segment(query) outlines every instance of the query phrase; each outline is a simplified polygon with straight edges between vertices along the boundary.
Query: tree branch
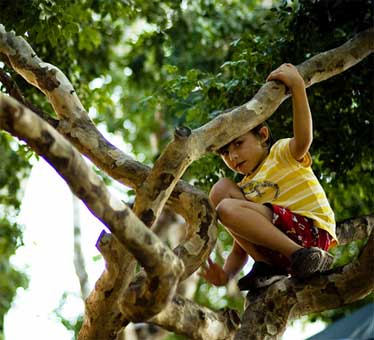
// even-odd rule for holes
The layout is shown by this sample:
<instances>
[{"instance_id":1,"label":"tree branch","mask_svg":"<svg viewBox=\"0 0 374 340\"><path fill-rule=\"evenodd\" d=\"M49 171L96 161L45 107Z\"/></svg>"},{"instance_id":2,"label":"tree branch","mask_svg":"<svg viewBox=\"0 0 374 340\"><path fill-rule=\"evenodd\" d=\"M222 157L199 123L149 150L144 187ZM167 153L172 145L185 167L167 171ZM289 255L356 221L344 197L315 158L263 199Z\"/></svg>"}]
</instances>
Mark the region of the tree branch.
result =
<instances>
[{"instance_id":1,"label":"tree branch","mask_svg":"<svg viewBox=\"0 0 374 340\"><path fill-rule=\"evenodd\" d=\"M98 241L97 246L100 251L103 255L106 262L106 270L96 284L96 288L91 294L87 300L86 305L86 312L91 318L92 326L85 322L80 332L80 339L105 339L112 334L114 340L116 332L112 330L119 330L128 323L128 319L121 312L117 303L123 295L123 291L122 284L122 278L127 279L129 278L121 272L125 270L122 259L125 253L123 246L118 242L114 236L103 231ZM175 295L168 305L158 314L148 321L165 329L189 336L194 339L209 339L213 340L230 339L234 336L235 330L239 327L240 319L236 312L232 310L226 310L215 312L200 306L189 300L179 295ZM219 333L215 334L218 329Z\"/></svg>"},{"instance_id":2,"label":"tree branch","mask_svg":"<svg viewBox=\"0 0 374 340\"><path fill-rule=\"evenodd\" d=\"M76 195L84 202L91 212L107 226L116 236L121 243L126 246L147 272L146 287L142 287L144 292L154 291L148 305L142 296L136 295L133 308L126 306L126 311L131 319L137 320L141 318L145 319L158 313L173 296L181 275L184 269L183 263L136 217L130 208L110 194L103 182L86 164L76 150L50 126L28 109L10 97L0 94L0 127L26 142L30 147L49 162L64 179ZM138 300L143 298L141 305ZM140 304L143 308L138 307Z\"/></svg>"},{"instance_id":3,"label":"tree branch","mask_svg":"<svg viewBox=\"0 0 374 340\"><path fill-rule=\"evenodd\" d=\"M100 168L105 171L112 177L122 183L137 189L145 179L151 169L133 160L107 141L97 129L84 111L80 102L73 93L74 89L60 70L41 61L25 40L5 31L4 27L0 25L0 50L5 54L16 70L20 74L28 81L43 91L52 103L60 119L57 126L58 131L66 137L84 154ZM215 211L210 205L207 195L199 190L181 181L174 192L170 201L173 209L185 218L187 227L186 238L174 251L182 260L185 265L184 279L196 270L205 260L213 248L216 240L216 216ZM132 269L135 264L132 260L132 256L128 253L122 257L128 271L124 274L126 278L132 275ZM95 289L88 299L90 304L94 304L99 309L105 309L106 305L100 306L100 292ZM87 309L89 315L86 315L84 328L89 335L88 328L93 327L92 334L96 331L93 325L94 313L91 309ZM101 283L105 282L108 276L104 275L100 278ZM68 107L58 104L65 101L69 103ZM105 324L113 324L107 320ZM130 281L123 279L123 283ZM116 319L111 321L116 324ZM57 86L54 90L52 85ZM94 335L91 339L96 339Z\"/></svg>"},{"instance_id":4,"label":"tree branch","mask_svg":"<svg viewBox=\"0 0 374 340\"><path fill-rule=\"evenodd\" d=\"M120 296L124 293L132 279L135 268L136 262L132 260L134 258L113 235L103 231L98 240L96 246L103 256L106 264L106 268L95 284L95 288L88 297L85 304L85 316L84 321L79 333L79 340L116 339L119 331L129 323L128 317L121 312L118 303Z\"/></svg>"},{"instance_id":5,"label":"tree branch","mask_svg":"<svg viewBox=\"0 0 374 340\"><path fill-rule=\"evenodd\" d=\"M368 238L372 232L374 227L374 216L364 216L353 219L355 220L349 219L341 222L337 224L336 232L340 245L347 244L353 241L358 240L362 240Z\"/></svg>"},{"instance_id":6,"label":"tree branch","mask_svg":"<svg viewBox=\"0 0 374 340\"><path fill-rule=\"evenodd\" d=\"M58 124L58 121L54 119L46 113L39 108L34 105L30 102L26 100L16 83L4 70L0 68L0 80L9 94L11 96L24 105L37 114L43 119L56 128Z\"/></svg>"},{"instance_id":7,"label":"tree branch","mask_svg":"<svg viewBox=\"0 0 374 340\"><path fill-rule=\"evenodd\" d=\"M197 213L188 210L192 203L197 204L196 193L178 191L184 184L178 180L190 163L208 152L214 151L234 138L250 129L271 115L286 97L284 86L274 82L266 83L251 101L219 117L202 127L193 131L184 128L176 130L175 139L167 148L150 174L148 168L136 162L106 141L97 130L89 119L70 83L56 67L42 62L26 42L12 33L6 32L0 24L0 52L5 53L11 62L14 69L46 94L61 120L58 129L78 146L81 151L88 155L110 174L115 173L114 178L120 179L122 183L131 183L137 190L136 212L151 226L171 194L171 202L189 218L189 239L176 252L191 264L185 274L196 269L196 265L204 261L206 257L196 258L202 254L210 254L203 246L212 244L215 237L214 223L215 219L214 211L205 195L200 201L201 205ZM121 206L121 202L113 202L98 183L96 178L89 175L88 183L74 183L76 191L92 204L92 210L111 222L108 226L123 244L127 244L129 248L140 260L141 254L137 253L137 246L154 234L146 234L144 227L131 212ZM373 51L373 28L334 50L334 54L341 54L330 65L328 62L332 56L325 52L301 64L299 68L308 86L342 71L356 63ZM60 142L55 143L57 135L44 128L29 129L26 141L36 148L39 143L43 153L50 152L51 162L56 164L63 175L68 176L63 170L67 172L71 171L73 176L86 169L79 163L77 167L65 164L67 159L78 160L77 154L64 147L60 148ZM13 106L1 95L0 100L0 126L10 127L13 132L26 130L27 124L33 124L33 119L24 108ZM157 283L151 280L161 274L152 271L153 266L165 261L160 246L158 259L149 259L152 246L145 244L148 259L141 259L148 264L147 270L150 276L147 287L139 285L138 290L146 295L150 293L150 288ZM102 277L106 285L110 283L116 267L110 262L115 252L105 256L108 260L107 270ZM113 322L115 318L127 323L114 307L114 315L108 320ZM136 244L134 229L140 230L145 233ZM134 319L149 317L136 309ZM274 323L269 322L268 333L274 334ZM117 331L118 324L111 323L112 333ZM190 221L196 222L199 228L191 231L194 225ZM350 54L349 58L342 57L341 53ZM161 266L162 275L166 273L166 268ZM98 295L102 293L101 289L93 291ZM100 298L93 297L94 302L100 302ZM170 263L170 253L167 258L165 263ZM321 72L325 65L327 72ZM364 289L356 296L362 296ZM140 295L135 294L134 302ZM61 170L61 163L66 169ZM18 119L13 121L14 114ZM327 292L331 286L325 287ZM121 285L117 290L124 289ZM124 235L129 230L130 235ZM178 183L175 191L173 187ZM122 229L129 222L129 226ZM111 331L109 327L106 334ZM104 204L99 201L104 199Z\"/></svg>"},{"instance_id":8,"label":"tree branch","mask_svg":"<svg viewBox=\"0 0 374 340\"><path fill-rule=\"evenodd\" d=\"M191 339L200 340L221 340L232 339L236 331L240 324L240 318L236 311L227 309L216 312L212 311L178 295L176 295L163 311L151 319L149 322L160 326L168 330L187 336Z\"/></svg>"},{"instance_id":9,"label":"tree branch","mask_svg":"<svg viewBox=\"0 0 374 340\"><path fill-rule=\"evenodd\" d=\"M71 141L73 145L96 165L118 181L133 188L137 191L144 181L150 171L149 167L137 162L107 141L89 118L76 95L72 96L70 92L74 90L71 84L62 72L57 68L42 61L23 38L15 36L13 32L6 32L4 27L0 24L0 52L4 53L19 74L46 94L49 100L53 103L68 101L69 106L53 105L60 120L56 129ZM183 276L184 279L199 268L213 248L216 240L216 216L215 211L211 206L206 194L182 181L180 181L172 195L170 202L174 211L182 215L187 223L186 239L175 249L175 253L180 256L185 265L186 270ZM49 84L55 84L56 90Z\"/></svg>"}]
</instances>

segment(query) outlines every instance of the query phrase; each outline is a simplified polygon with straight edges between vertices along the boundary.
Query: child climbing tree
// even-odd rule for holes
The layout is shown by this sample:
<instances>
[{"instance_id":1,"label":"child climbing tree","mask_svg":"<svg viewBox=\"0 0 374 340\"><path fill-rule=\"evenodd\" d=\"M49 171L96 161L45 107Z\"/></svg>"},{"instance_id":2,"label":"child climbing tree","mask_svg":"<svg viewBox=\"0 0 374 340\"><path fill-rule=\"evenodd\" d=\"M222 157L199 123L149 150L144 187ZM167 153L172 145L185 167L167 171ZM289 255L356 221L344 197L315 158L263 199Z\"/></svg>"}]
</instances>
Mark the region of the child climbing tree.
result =
<instances>
[{"instance_id":1,"label":"child climbing tree","mask_svg":"<svg viewBox=\"0 0 374 340\"><path fill-rule=\"evenodd\" d=\"M239 136L270 116L287 96L284 85L276 83L266 83L250 101L214 119L199 129L177 128L174 137L151 169L136 162L105 140L90 120L70 82L56 67L43 62L23 39L1 27L0 36L0 52L6 55L13 68L29 82L40 89L49 99L58 117L53 123L54 127L29 109L21 102L2 94L0 104L0 127L22 140L49 162L65 180L72 190L110 230L112 234L103 233L99 240L99 247L107 262L107 268L95 289L87 299L85 322L80 333L80 339L109 338L130 321L149 321L195 338L213 338L207 323L221 323L221 330L214 338L229 338L239 324L234 312L216 313L205 309L175 294L177 283L192 274L208 256L215 241L215 213L207 198L179 180L190 163L207 153L215 151L231 141L232 137ZM333 273L316 278L319 284L302 286L291 280L281 281L255 297L266 304L272 303L276 308L256 310L256 303L251 303L243 320L243 326L237 336L239 340L251 325L251 332L262 337L275 336L282 333L289 318L311 312L334 307L364 296L372 291L369 277L372 273L369 256L373 243L370 239L363 253L357 261ZM336 49L319 54L299 65L298 69L308 87L354 65L373 51L372 43L374 31L371 28ZM187 238L172 252L150 229L170 196L179 205L178 209L188 222ZM115 178L135 188L136 198L133 210L111 195L103 182L84 161L78 150ZM356 231L368 236L370 220L366 219ZM144 270L129 281L135 263L134 257ZM361 283L353 287L348 284L351 280ZM266 325L258 321L265 315ZM193 319L196 314L201 316L199 322ZM291 290L295 298L289 298ZM340 238L344 243L344 237L341 232ZM315 303L315 296L321 296ZM314 298L310 300L312 289ZM287 297L287 303L281 299Z\"/></svg>"}]
</instances>

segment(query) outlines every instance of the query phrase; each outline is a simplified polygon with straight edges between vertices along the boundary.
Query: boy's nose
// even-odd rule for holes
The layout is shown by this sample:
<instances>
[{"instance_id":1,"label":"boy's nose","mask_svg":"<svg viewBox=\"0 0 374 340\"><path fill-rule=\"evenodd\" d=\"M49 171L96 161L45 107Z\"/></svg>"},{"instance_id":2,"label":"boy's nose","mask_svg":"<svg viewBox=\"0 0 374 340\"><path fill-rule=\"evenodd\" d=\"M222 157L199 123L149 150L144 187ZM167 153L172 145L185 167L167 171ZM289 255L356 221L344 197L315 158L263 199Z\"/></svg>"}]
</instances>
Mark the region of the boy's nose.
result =
<instances>
[{"instance_id":1,"label":"boy's nose","mask_svg":"<svg viewBox=\"0 0 374 340\"><path fill-rule=\"evenodd\" d=\"M237 160L238 159L238 155L234 152L230 152L230 160L233 161Z\"/></svg>"}]
</instances>

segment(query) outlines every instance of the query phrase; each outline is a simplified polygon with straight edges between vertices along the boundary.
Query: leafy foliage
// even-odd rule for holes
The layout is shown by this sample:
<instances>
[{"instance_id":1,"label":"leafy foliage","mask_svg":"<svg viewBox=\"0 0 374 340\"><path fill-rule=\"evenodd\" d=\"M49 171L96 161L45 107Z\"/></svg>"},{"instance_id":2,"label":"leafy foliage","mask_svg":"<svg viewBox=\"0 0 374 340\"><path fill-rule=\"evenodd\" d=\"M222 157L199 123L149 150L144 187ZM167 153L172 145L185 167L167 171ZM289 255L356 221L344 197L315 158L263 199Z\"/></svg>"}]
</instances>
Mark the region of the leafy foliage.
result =
<instances>
[{"instance_id":1,"label":"leafy foliage","mask_svg":"<svg viewBox=\"0 0 374 340\"><path fill-rule=\"evenodd\" d=\"M11 306L11 303L16 293L17 288L20 287L27 288L27 279L25 275L12 267L8 259L14 254L17 247L21 245L20 241L22 237L22 231L16 223L12 224L4 218L0 218L0 292L1 290L0 299L0 339L2 336L4 327L3 320L4 316Z\"/></svg>"},{"instance_id":2,"label":"leafy foliage","mask_svg":"<svg viewBox=\"0 0 374 340\"><path fill-rule=\"evenodd\" d=\"M71 332L72 336L72 339L78 339L78 334L81 327L83 323L83 315L79 314L74 319L64 316L64 307L67 303L68 299L73 297L72 295L68 293L64 293L61 298L60 301L59 305L54 311L54 313L59 320L66 329Z\"/></svg>"}]
</instances>

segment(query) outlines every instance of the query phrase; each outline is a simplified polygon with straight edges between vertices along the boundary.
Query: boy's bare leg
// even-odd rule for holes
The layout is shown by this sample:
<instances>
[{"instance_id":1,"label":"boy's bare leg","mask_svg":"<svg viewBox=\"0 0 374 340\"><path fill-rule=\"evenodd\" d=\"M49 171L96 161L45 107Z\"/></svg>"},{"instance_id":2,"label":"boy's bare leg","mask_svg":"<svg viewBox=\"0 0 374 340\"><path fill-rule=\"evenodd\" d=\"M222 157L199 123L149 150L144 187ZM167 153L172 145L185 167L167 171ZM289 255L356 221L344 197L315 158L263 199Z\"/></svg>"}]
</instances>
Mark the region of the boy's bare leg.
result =
<instances>
[{"instance_id":1,"label":"boy's bare leg","mask_svg":"<svg viewBox=\"0 0 374 340\"><path fill-rule=\"evenodd\" d=\"M293 241L285 234L272 224L272 210L264 205L247 201L238 186L230 180L226 179L222 179L213 187L210 196L213 203L217 210L219 218L238 243L254 260L269 263L270 261L257 251L256 245L260 245L279 252L293 261L292 269L296 276L305 277L318 271L322 272L330 268L333 260L332 256L326 252L317 248L310 248L307 253L294 253L298 250L305 249ZM298 258L291 258L292 254L297 254Z\"/></svg>"},{"instance_id":2,"label":"boy's bare leg","mask_svg":"<svg viewBox=\"0 0 374 340\"><path fill-rule=\"evenodd\" d=\"M245 197L239 188L236 183L227 178L223 178L218 181L213 187L210 193L210 198L215 207L224 199L229 198L233 198L242 200L246 201ZM256 245L241 237L236 233L228 229L227 230L236 241L239 246L255 261L265 262L269 264L272 262L268 258L257 250Z\"/></svg>"},{"instance_id":3,"label":"boy's bare leg","mask_svg":"<svg viewBox=\"0 0 374 340\"><path fill-rule=\"evenodd\" d=\"M270 264L271 264L271 262L266 256L262 254L257 250L256 245L250 242L236 234L231 231L229 231L229 232L236 241L245 252L255 261L264 262Z\"/></svg>"},{"instance_id":4,"label":"boy's bare leg","mask_svg":"<svg viewBox=\"0 0 374 340\"><path fill-rule=\"evenodd\" d=\"M252 244L263 246L279 252L284 255L290 258L294 252L302 248L271 223L272 217L272 213L271 209L263 205L244 200L232 198L224 198L217 206L217 210L219 218L221 221L231 232Z\"/></svg>"},{"instance_id":5,"label":"boy's bare leg","mask_svg":"<svg viewBox=\"0 0 374 340\"><path fill-rule=\"evenodd\" d=\"M256 251L255 245L260 245L278 251L288 257L297 250L302 248L288 237L271 223L272 217L272 213L271 209L261 204L251 202L246 200L239 187L232 181L224 177L214 185L210 193L210 198L217 210L219 218L238 242L255 260L268 262L265 258Z\"/></svg>"},{"instance_id":6,"label":"boy's bare leg","mask_svg":"<svg viewBox=\"0 0 374 340\"><path fill-rule=\"evenodd\" d=\"M228 198L240 200L248 202L245 198L243 194L237 184L229 179L223 178L218 181L213 187L210 193L210 198L215 207L219 205L221 201ZM249 241L248 239L244 238L232 228L233 229L228 229L229 232L238 243L255 261L259 261L269 263L271 262L262 254L257 250L256 245ZM270 209L260 204L257 204L255 209L270 221L272 217L272 213Z\"/></svg>"}]
</instances>

